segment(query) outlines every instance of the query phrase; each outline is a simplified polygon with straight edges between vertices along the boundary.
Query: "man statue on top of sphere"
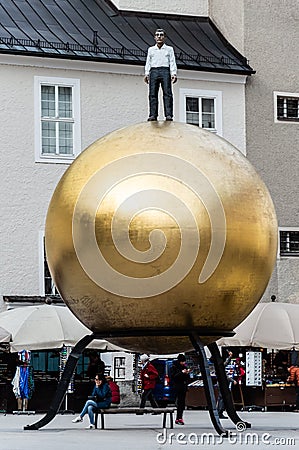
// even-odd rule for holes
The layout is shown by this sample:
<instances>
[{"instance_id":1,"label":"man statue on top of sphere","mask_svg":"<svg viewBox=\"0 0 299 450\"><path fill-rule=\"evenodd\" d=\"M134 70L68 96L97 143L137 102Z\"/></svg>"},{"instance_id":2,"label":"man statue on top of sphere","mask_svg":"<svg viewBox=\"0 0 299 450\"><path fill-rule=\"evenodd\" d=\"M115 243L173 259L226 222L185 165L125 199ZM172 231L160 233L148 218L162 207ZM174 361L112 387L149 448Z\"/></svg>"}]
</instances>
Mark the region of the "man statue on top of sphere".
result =
<instances>
[{"instance_id":1,"label":"man statue on top of sphere","mask_svg":"<svg viewBox=\"0 0 299 450\"><path fill-rule=\"evenodd\" d=\"M157 29L154 36L156 43L156 45L149 47L146 61L144 81L149 85L149 109L150 111L148 121L156 121L158 116L158 94L160 86L161 85L163 93L164 113L165 113L166 121L173 121L173 104L172 83L177 82L177 69L174 52L173 48L165 44L166 34L163 29Z\"/></svg>"}]
</instances>

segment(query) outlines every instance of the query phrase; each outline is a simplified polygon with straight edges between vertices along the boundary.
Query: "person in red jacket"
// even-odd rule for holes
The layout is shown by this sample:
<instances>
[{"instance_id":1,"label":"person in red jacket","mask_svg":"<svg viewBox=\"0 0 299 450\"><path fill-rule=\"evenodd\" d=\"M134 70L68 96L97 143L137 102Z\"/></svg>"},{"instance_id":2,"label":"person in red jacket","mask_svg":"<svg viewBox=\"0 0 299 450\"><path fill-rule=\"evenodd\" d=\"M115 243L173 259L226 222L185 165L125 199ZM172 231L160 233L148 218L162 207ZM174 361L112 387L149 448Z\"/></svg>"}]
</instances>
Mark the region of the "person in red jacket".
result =
<instances>
[{"instance_id":1,"label":"person in red jacket","mask_svg":"<svg viewBox=\"0 0 299 450\"><path fill-rule=\"evenodd\" d=\"M144 408L147 400L149 400L153 408L157 408L158 405L153 395L153 390L156 385L156 381L158 376L158 372L155 367L151 364L149 360L149 355L143 354L140 358L142 365L140 376L142 384L142 390L143 388L140 405L140 408Z\"/></svg>"},{"instance_id":2,"label":"person in red jacket","mask_svg":"<svg viewBox=\"0 0 299 450\"><path fill-rule=\"evenodd\" d=\"M115 382L111 376L107 376L106 379L108 383L112 394L111 401L111 406L119 405L120 403L120 392L119 387L116 382Z\"/></svg>"},{"instance_id":3,"label":"person in red jacket","mask_svg":"<svg viewBox=\"0 0 299 450\"><path fill-rule=\"evenodd\" d=\"M287 382L292 382L295 384L296 400L296 409L292 410L295 412L299 412L299 367L296 366L292 366L287 369L288 370L290 374L287 380Z\"/></svg>"},{"instance_id":4,"label":"person in red jacket","mask_svg":"<svg viewBox=\"0 0 299 450\"><path fill-rule=\"evenodd\" d=\"M242 365L242 362L240 357L236 358L235 369L236 377L236 381L240 384L242 384L243 380L243 378L245 375L245 371Z\"/></svg>"}]
</instances>

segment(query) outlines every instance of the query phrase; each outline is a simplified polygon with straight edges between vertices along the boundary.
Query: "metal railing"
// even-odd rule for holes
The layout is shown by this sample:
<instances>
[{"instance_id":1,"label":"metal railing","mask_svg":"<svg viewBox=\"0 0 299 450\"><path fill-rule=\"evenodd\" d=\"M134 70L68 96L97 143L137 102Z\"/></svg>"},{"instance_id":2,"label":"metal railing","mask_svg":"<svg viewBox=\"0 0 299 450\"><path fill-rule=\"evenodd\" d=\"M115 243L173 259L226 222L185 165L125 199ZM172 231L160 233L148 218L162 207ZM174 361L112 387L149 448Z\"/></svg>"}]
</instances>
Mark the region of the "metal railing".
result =
<instances>
[{"instance_id":1,"label":"metal railing","mask_svg":"<svg viewBox=\"0 0 299 450\"><path fill-rule=\"evenodd\" d=\"M6 46L8 50L20 50L15 47L23 47L23 52L30 48L36 49L38 51L52 50L57 53L61 52L74 54L79 53L87 53L91 56L105 55L108 59L111 56L117 56L121 59L131 58L144 61L147 54L147 50L137 49L130 49L123 47L119 47L101 46L97 43L91 44L78 44L66 42L51 42L38 39L20 39L13 37L0 37L0 49ZM199 65L216 64L224 66L227 65L248 65L248 60L243 57L235 60L229 57L223 57L207 56L199 54L191 54L183 52L176 53L176 59L186 64L191 63ZM45 53L51 53L47 51Z\"/></svg>"}]
</instances>

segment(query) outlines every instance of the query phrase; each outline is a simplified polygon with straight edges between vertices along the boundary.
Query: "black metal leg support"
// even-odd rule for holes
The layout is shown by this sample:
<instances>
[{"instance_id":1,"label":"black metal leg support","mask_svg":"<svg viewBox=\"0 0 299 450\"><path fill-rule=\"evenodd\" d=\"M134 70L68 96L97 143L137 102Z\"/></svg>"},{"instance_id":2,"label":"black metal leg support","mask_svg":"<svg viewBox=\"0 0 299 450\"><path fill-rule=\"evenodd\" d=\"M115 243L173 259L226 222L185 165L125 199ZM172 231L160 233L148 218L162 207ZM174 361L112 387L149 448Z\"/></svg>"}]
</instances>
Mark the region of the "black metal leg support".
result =
<instances>
[{"instance_id":1,"label":"black metal leg support","mask_svg":"<svg viewBox=\"0 0 299 450\"><path fill-rule=\"evenodd\" d=\"M77 364L79 358L86 347L95 337L93 334L84 337L76 344L69 356L67 361L61 378L58 384L56 392L51 404L49 410L44 417L37 422L33 424L25 426L23 430L37 430L48 424L56 415L59 409L64 398L71 379L72 375Z\"/></svg>"},{"instance_id":2,"label":"black metal leg support","mask_svg":"<svg viewBox=\"0 0 299 450\"><path fill-rule=\"evenodd\" d=\"M171 412L169 413L170 419L170 428L173 429L173 413Z\"/></svg>"},{"instance_id":3,"label":"black metal leg support","mask_svg":"<svg viewBox=\"0 0 299 450\"><path fill-rule=\"evenodd\" d=\"M163 417L162 428L166 428L166 413L163 413Z\"/></svg>"},{"instance_id":4,"label":"black metal leg support","mask_svg":"<svg viewBox=\"0 0 299 450\"><path fill-rule=\"evenodd\" d=\"M232 398L231 392L229 388L226 374L223 360L220 354L217 344L214 342L210 344L209 343L208 347L212 355L214 363L216 375L217 376L219 388L221 392L223 399L226 411L228 415L234 424L243 424L243 429L247 428L251 428L251 424L242 420L238 415L235 409Z\"/></svg>"},{"instance_id":5,"label":"black metal leg support","mask_svg":"<svg viewBox=\"0 0 299 450\"><path fill-rule=\"evenodd\" d=\"M203 380L205 393L208 405L208 408L211 420L217 433L222 436L227 437L229 432L223 428L220 421L216 405L215 395L209 368L208 363L204 349L204 346L199 337L197 333L192 333L189 337L199 358L200 365L202 378Z\"/></svg>"},{"instance_id":6,"label":"black metal leg support","mask_svg":"<svg viewBox=\"0 0 299 450\"><path fill-rule=\"evenodd\" d=\"M94 418L95 416L95 429L99 428L98 427L98 416L99 414L96 410L95 414Z\"/></svg>"}]
</instances>

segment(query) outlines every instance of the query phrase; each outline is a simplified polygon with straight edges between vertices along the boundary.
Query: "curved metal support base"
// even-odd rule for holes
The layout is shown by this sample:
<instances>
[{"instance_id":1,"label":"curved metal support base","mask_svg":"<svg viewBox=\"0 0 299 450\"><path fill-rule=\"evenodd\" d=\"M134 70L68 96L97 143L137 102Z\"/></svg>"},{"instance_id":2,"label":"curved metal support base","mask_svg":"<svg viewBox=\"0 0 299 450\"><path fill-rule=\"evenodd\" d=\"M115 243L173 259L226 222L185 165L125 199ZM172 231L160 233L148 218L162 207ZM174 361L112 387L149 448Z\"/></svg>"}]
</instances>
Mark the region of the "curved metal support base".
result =
<instances>
[{"instance_id":1,"label":"curved metal support base","mask_svg":"<svg viewBox=\"0 0 299 450\"><path fill-rule=\"evenodd\" d=\"M242 420L238 415L236 411L234 406L232 397L231 392L229 389L228 383L223 360L220 354L219 349L215 342L208 345L208 347L212 355L214 363L215 370L218 381L219 388L221 392L223 399L226 411L228 415L234 424L242 423L244 428L243 429L247 428L251 428L251 424Z\"/></svg>"},{"instance_id":2,"label":"curved metal support base","mask_svg":"<svg viewBox=\"0 0 299 450\"><path fill-rule=\"evenodd\" d=\"M51 404L49 410L44 417L34 424L25 426L23 430L37 430L48 424L55 417L58 412L62 402L64 398L68 387L73 373L76 366L79 358L86 347L91 341L95 339L95 336L92 334L84 337L77 343L71 352L68 358L63 372L60 380L58 384L56 392Z\"/></svg>"},{"instance_id":3,"label":"curved metal support base","mask_svg":"<svg viewBox=\"0 0 299 450\"><path fill-rule=\"evenodd\" d=\"M193 346L199 358L201 373L204 385L204 388L208 406L210 417L215 429L218 434L224 437L228 437L228 431L223 428L220 421L218 411L217 411L215 395L208 363L204 349L204 345L201 341L199 335L196 333L194 333L189 336Z\"/></svg>"},{"instance_id":4,"label":"curved metal support base","mask_svg":"<svg viewBox=\"0 0 299 450\"><path fill-rule=\"evenodd\" d=\"M23 430L37 430L48 424L57 414L64 398L72 376L79 358L86 347L91 341L102 336L102 334L91 334L84 337L75 345L68 359L60 381L59 381L56 392L49 409L45 416L37 422L33 424L25 426ZM201 342L198 331L190 330L184 335L188 335L199 358L200 365L209 412L211 420L217 433L224 437L228 437L228 431L223 428L220 421L216 405L216 400L208 363L204 349L204 344ZM240 419L235 410L232 400L231 393L229 390L225 371L223 361L221 357L216 343L213 343L208 345L215 362L215 367L216 373L226 409L227 412L232 421L236 424L240 422L248 428L252 427L250 423L244 422ZM126 335L134 335L127 330L123 333ZM148 335L154 335L161 334L154 331ZM164 335L173 335L167 330ZM112 337L120 335L117 333L112 333ZM171 330L174 334L176 330ZM140 335L137 331L136 335Z\"/></svg>"}]
</instances>

